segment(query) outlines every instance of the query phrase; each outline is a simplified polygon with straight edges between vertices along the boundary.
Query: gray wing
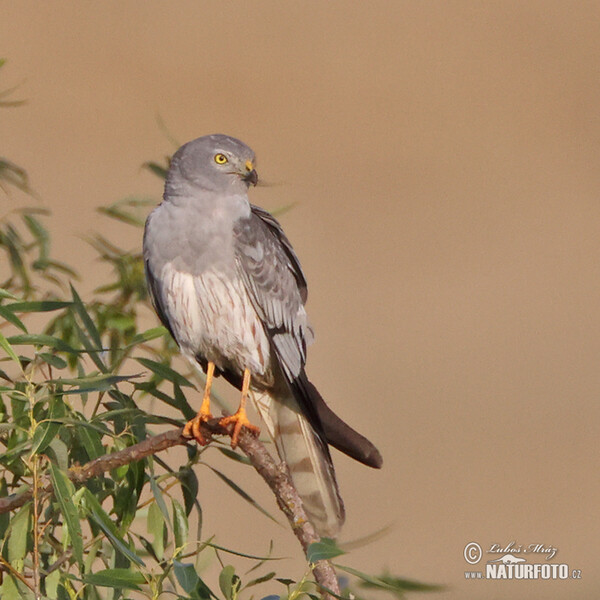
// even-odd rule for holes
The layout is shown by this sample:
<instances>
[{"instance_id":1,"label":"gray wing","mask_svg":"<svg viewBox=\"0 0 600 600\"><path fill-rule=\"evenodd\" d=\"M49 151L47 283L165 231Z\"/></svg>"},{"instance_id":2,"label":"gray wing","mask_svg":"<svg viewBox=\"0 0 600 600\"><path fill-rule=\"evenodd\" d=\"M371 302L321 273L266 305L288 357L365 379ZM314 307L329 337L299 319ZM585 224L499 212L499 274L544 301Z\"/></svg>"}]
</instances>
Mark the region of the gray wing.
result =
<instances>
[{"instance_id":1,"label":"gray wing","mask_svg":"<svg viewBox=\"0 0 600 600\"><path fill-rule=\"evenodd\" d=\"M290 382L294 381L301 373L305 363L307 341L313 339L304 306L307 296L307 285L297 257L289 241L275 218L264 210L252 205L250 218L239 220L234 230L235 255L239 274L244 284L253 305L271 339L280 363Z\"/></svg>"},{"instance_id":2,"label":"gray wing","mask_svg":"<svg viewBox=\"0 0 600 600\"><path fill-rule=\"evenodd\" d=\"M149 264L149 259L144 251L144 267L149 294L151 302L162 324L167 328L173 339L176 339L170 322L161 300L162 296L161 283L154 275Z\"/></svg>"}]
</instances>

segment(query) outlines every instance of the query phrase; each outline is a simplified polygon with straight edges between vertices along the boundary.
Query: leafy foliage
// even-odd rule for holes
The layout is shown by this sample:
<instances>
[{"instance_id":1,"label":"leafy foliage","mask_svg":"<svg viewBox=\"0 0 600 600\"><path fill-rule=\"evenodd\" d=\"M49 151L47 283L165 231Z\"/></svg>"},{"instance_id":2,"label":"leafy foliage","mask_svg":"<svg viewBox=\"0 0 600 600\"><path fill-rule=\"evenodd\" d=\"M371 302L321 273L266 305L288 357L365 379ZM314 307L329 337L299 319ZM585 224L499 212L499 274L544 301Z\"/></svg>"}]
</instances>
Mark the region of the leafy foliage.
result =
<instances>
[{"instance_id":1,"label":"leafy foliage","mask_svg":"<svg viewBox=\"0 0 600 600\"><path fill-rule=\"evenodd\" d=\"M111 279L96 289L90 301L83 301L77 289L78 276L72 267L51 257L51 235L43 222L48 212L37 208L24 208L0 217L0 250L5 257L0 296L0 499L32 489L33 498L14 512L0 514L0 597L4 600L43 598L54 600L114 600L140 598L170 598L198 600L252 598L257 585L268 586L273 598L317 597L315 587L306 574L298 580L284 577L273 570L273 547L255 557L217 545L203 530L195 466L204 465L264 516L272 518L238 483L205 461L206 449L189 444L186 462L173 467L158 455L131 463L76 486L67 475L80 465L140 442L161 428L179 426L196 413L185 398L184 389L195 387L196 376L172 365L177 348L163 327L143 328L144 314L149 310L141 254L125 251L98 234L90 240L101 261L111 266ZM129 198L99 210L102 214L139 228L152 201ZM0 187L30 190L25 171L0 158ZM353 572L358 581L400 597L405 589L393 577L372 578ZM343 553L332 541L324 540L309 551L310 560L336 557ZM206 582L203 570L207 554L221 562L219 580ZM248 465L247 459L225 446L216 445L228 459ZM163 177L166 167L153 162L146 167ZM45 491L51 481L55 493Z\"/></svg>"}]
</instances>

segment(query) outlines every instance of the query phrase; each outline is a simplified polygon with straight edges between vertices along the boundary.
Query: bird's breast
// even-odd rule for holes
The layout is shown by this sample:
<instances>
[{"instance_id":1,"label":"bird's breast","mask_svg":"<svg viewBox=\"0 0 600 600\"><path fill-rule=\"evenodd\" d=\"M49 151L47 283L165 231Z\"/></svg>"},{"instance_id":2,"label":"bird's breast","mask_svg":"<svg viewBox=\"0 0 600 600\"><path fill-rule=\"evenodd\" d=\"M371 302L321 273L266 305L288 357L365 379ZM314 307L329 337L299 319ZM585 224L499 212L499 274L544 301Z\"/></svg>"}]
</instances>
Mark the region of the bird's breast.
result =
<instances>
[{"instance_id":1,"label":"bird's breast","mask_svg":"<svg viewBox=\"0 0 600 600\"><path fill-rule=\"evenodd\" d=\"M233 370L241 373L248 367L256 378L269 380L270 376L270 343L263 326L246 292L243 284L235 274L217 269L205 269L201 274L194 274L180 270L172 262L163 266L162 275L164 301L176 340L184 353L191 357L200 356L215 363L220 370Z\"/></svg>"}]
</instances>

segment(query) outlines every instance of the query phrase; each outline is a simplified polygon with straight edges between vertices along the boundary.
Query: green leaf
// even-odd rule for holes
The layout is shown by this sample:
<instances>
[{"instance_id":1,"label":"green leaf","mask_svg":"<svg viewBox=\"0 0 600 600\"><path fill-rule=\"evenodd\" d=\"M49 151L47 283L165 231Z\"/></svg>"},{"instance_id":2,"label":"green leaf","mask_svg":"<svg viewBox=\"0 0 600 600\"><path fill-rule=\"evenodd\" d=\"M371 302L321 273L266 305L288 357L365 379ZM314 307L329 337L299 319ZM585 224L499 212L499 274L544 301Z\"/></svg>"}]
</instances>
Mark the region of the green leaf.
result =
<instances>
[{"instance_id":1,"label":"green leaf","mask_svg":"<svg viewBox=\"0 0 600 600\"><path fill-rule=\"evenodd\" d=\"M9 341L0 331L0 345L5 351L7 355L21 367L20 361L18 357L14 351Z\"/></svg>"},{"instance_id":2,"label":"green leaf","mask_svg":"<svg viewBox=\"0 0 600 600\"><path fill-rule=\"evenodd\" d=\"M386 591L394 594L398 597L404 597L405 592L410 591L442 591L446 589L444 585L430 584L426 584L412 580L396 578L387 574L379 577L369 575L353 568L336 564L335 567L357 577L362 580L361 587Z\"/></svg>"},{"instance_id":3,"label":"green leaf","mask_svg":"<svg viewBox=\"0 0 600 600\"><path fill-rule=\"evenodd\" d=\"M142 357L134 357L138 362L153 372L161 378L172 382L184 387L195 387L191 382L168 366L164 364Z\"/></svg>"},{"instance_id":4,"label":"green leaf","mask_svg":"<svg viewBox=\"0 0 600 600\"><path fill-rule=\"evenodd\" d=\"M119 375L103 374L76 378L61 378L53 380L48 380L48 383L79 386L69 390L58 392L63 395L74 394L78 394L83 392L100 391L107 391L113 388L115 384L136 378L141 377L141 374L125 375Z\"/></svg>"},{"instance_id":5,"label":"green leaf","mask_svg":"<svg viewBox=\"0 0 600 600\"><path fill-rule=\"evenodd\" d=\"M71 283L70 288L73 299L73 306L76 312L79 316L85 328L95 345L97 350L102 350L102 344L100 335L95 325L93 320L86 309L80 297Z\"/></svg>"},{"instance_id":6,"label":"green leaf","mask_svg":"<svg viewBox=\"0 0 600 600\"><path fill-rule=\"evenodd\" d=\"M147 519L147 530L153 537L152 547L159 561L164 557L164 542L165 524L163 516L159 508L155 502L152 502L149 507Z\"/></svg>"},{"instance_id":7,"label":"green leaf","mask_svg":"<svg viewBox=\"0 0 600 600\"><path fill-rule=\"evenodd\" d=\"M26 313L37 312L48 312L62 309L72 305L72 303L67 301L26 301L24 302L18 302L3 306L8 310L15 312L22 312Z\"/></svg>"},{"instance_id":8,"label":"green leaf","mask_svg":"<svg viewBox=\"0 0 600 600\"><path fill-rule=\"evenodd\" d=\"M0 288L0 299L7 298L9 298L13 300L17 300L19 299L15 296L9 291L4 288Z\"/></svg>"},{"instance_id":9,"label":"green leaf","mask_svg":"<svg viewBox=\"0 0 600 600\"><path fill-rule=\"evenodd\" d=\"M8 542L8 559L14 565L15 562L23 560L26 554L27 546L27 539L31 532L30 515L32 506L31 501L22 507L12 519L10 526L10 536Z\"/></svg>"},{"instance_id":10,"label":"green leaf","mask_svg":"<svg viewBox=\"0 0 600 600\"><path fill-rule=\"evenodd\" d=\"M50 237L47 230L41 224L32 214L23 214L23 220L31 233L36 240L39 246L39 255L41 260L46 260L49 253L49 245Z\"/></svg>"},{"instance_id":11,"label":"green leaf","mask_svg":"<svg viewBox=\"0 0 600 600\"><path fill-rule=\"evenodd\" d=\"M64 442L58 437L53 438L43 453L55 463L64 471L68 471L69 456L70 450Z\"/></svg>"},{"instance_id":12,"label":"green leaf","mask_svg":"<svg viewBox=\"0 0 600 600\"><path fill-rule=\"evenodd\" d=\"M75 332L86 351L97 367L102 373L107 373L108 369L102 360L101 353L102 349L93 343L88 337L85 332L75 319L72 324Z\"/></svg>"},{"instance_id":13,"label":"green leaf","mask_svg":"<svg viewBox=\"0 0 600 600\"><path fill-rule=\"evenodd\" d=\"M77 432L80 437L81 441L89 460L93 460L105 453L104 448L101 442L101 436L96 430L89 426L79 426Z\"/></svg>"},{"instance_id":14,"label":"green leaf","mask_svg":"<svg viewBox=\"0 0 600 600\"><path fill-rule=\"evenodd\" d=\"M197 574L193 564L184 563L174 560L173 562L174 572L177 580L186 593L196 600L210 600L212 595L210 590Z\"/></svg>"},{"instance_id":15,"label":"green leaf","mask_svg":"<svg viewBox=\"0 0 600 600\"><path fill-rule=\"evenodd\" d=\"M42 334L21 334L7 338L11 345L33 345L48 346L67 353L77 354L77 351L68 344L59 338L50 335Z\"/></svg>"},{"instance_id":16,"label":"green leaf","mask_svg":"<svg viewBox=\"0 0 600 600\"><path fill-rule=\"evenodd\" d=\"M225 475L219 471L208 465L207 465L213 472L233 490L249 503L263 514L276 523L279 523L272 515L261 506L248 494L242 489L238 485Z\"/></svg>"},{"instance_id":17,"label":"green leaf","mask_svg":"<svg viewBox=\"0 0 600 600\"><path fill-rule=\"evenodd\" d=\"M323 537L319 542L314 542L310 544L307 550L307 559L310 563L314 563L320 560L328 560L346 553L337 546L335 540Z\"/></svg>"},{"instance_id":18,"label":"green leaf","mask_svg":"<svg viewBox=\"0 0 600 600\"><path fill-rule=\"evenodd\" d=\"M218 450L223 454L229 458L237 462L248 465L252 465L248 457L242 455L235 451L230 448L218 446Z\"/></svg>"},{"instance_id":19,"label":"green leaf","mask_svg":"<svg viewBox=\"0 0 600 600\"><path fill-rule=\"evenodd\" d=\"M149 480L151 489L156 503L161 512L168 527L171 528L169 513L163 497L162 491L159 486L154 475L153 461L149 459L149 465L150 473Z\"/></svg>"},{"instance_id":20,"label":"green leaf","mask_svg":"<svg viewBox=\"0 0 600 600\"><path fill-rule=\"evenodd\" d=\"M140 585L146 584L146 580L141 573L122 568L113 568L100 571L94 573L86 574L83 579L85 583L105 587L131 589L141 591Z\"/></svg>"},{"instance_id":21,"label":"green leaf","mask_svg":"<svg viewBox=\"0 0 600 600\"><path fill-rule=\"evenodd\" d=\"M189 516L194 505L196 504L198 495L198 479L192 468L186 467L185 468L181 468L178 474L178 478L180 482L185 506L185 513Z\"/></svg>"},{"instance_id":22,"label":"green leaf","mask_svg":"<svg viewBox=\"0 0 600 600\"><path fill-rule=\"evenodd\" d=\"M244 585L244 589L263 583L272 579L276 576L276 572L270 572L266 574L251 581Z\"/></svg>"},{"instance_id":23,"label":"green leaf","mask_svg":"<svg viewBox=\"0 0 600 600\"><path fill-rule=\"evenodd\" d=\"M137 345L143 343L150 341L157 338L162 337L168 334L168 332L166 328L162 326L158 326L147 330L134 336L129 344L124 349L128 349Z\"/></svg>"},{"instance_id":24,"label":"green leaf","mask_svg":"<svg viewBox=\"0 0 600 600\"><path fill-rule=\"evenodd\" d=\"M51 402L50 411L50 415L37 425L34 433L32 445L32 454L41 454L55 437L60 427L60 423L55 421L56 418L64 416L64 404L59 398L54 398Z\"/></svg>"},{"instance_id":25,"label":"green leaf","mask_svg":"<svg viewBox=\"0 0 600 600\"><path fill-rule=\"evenodd\" d=\"M50 464L51 475L55 496L58 502L67 527L72 546L73 554L82 570L83 565L83 541L78 512L72 501L75 489L72 483L64 473L58 468L54 464Z\"/></svg>"},{"instance_id":26,"label":"green leaf","mask_svg":"<svg viewBox=\"0 0 600 600\"><path fill-rule=\"evenodd\" d=\"M4 305L0 305L0 315L5 319L20 329L24 332L27 333L26 327L22 321L10 310Z\"/></svg>"},{"instance_id":27,"label":"green leaf","mask_svg":"<svg viewBox=\"0 0 600 600\"><path fill-rule=\"evenodd\" d=\"M48 353L39 353L38 356L39 358L48 364L58 369L65 369L67 366L67 362L60 357L56 355Z\"/></svg>"},{"instance_id":28,"label":"green leaf","mask_svg":"<svg viewBox=\"0 0 600 600\"><path fill-rule=\"evenodd\" d=\"M97 208L98 212L125 223L139 227L143 227L145 220L145 214L134 214L129 210L133 208L135 212L140 213L139 208L156 205L156 201L148 198L128 197L109 206Z\"/></svg>"},{"instance_id":29,"label":"green leaf","mask_svg":"<svg viewBox=\"0 0 600 600\"><path fill-rule=\"evenodd\" d=\"M17 580L13 576L9 575L3 578L2 586L0 586L0 597L3 600L29 600L29 598L33 598L33 594L28 594L24 597L17 584Z\"/></svg>"},{"instance_id":30,"label":"green leaf","mask_svg":"<svg viewBox=\"0 0 600 600\"><path fill-rule=\"evenodd\" d=\"M115 525L107 514L103 509L97 499L89 489L86 488L83 497L85 507L91 520L101 528L114 548L120 552L126 557L140 566L144 566L144 562L130 549L119 533Z\"/></svg>"},{"instance_id":31,"label":"green leaf","mask_svg":"<svg viewBox=\"0 0 600 600\"><path fill-rule=\"evenodd\" d=\"M230 549L213 543L209 541L205 542L204 541L204 545L230 554L250 559L262 561L273 561L282 560L284 557L257 556L236 551Z\"/></svg>"},{"instance_id":32,"label":"green leaf","mask_svg":"<svg viewBox=\"0 0 600 600\"><path fill-rule=\"evenodd\" d=\"M197 411L191 408L179 385L173 383L174 393L172 397L158 389L155 382L149 381L143 381L135 384L136 389L141 390L148 393L169 405L179 410L183 415L186 420L190 420L196 416Z\"/></svg>"},{"instance_id":33,"label":"green leaf","mask_svg":"<svg viewBox=\"0 0 600 600\"><path fill-rule=\"evenodd\" d=\"M173 563L175 575L180 585L188 594L195 590L197 584L200 580L196 572L193 564L188 563L184 563L174 560Z\"/></svg>"},{"instance_id":34,"label":"green leaf","mask_svg":"<svg viewBox=\"0 0 600 600\"><path fill-rule=\"evenodd\" d=\"M162 179L165 179L167 174L167 168L164 167L155 162L150 161L149 162L145 162L142 166Z\"/></svg>"},{"instance_id":35,"label":"green leaf","mask_svg":"<svg viewBox=\"0 0 600 600\"><path fill-rule=\"evenodd\" d=\"M172 499L173 526L173 530L176 548L181 548L187 543L189 528L188 520L185 512L178 500Z\"/></svg>"},{"instance_id":36,"label":"green leaf","mask_svg":"<svg viewBox=\"0 0 600 600\"><path fill-rule=\"evenodd\" d=\"M237 596L237 592L239 591L240 583L240 578L235 573L235 568L229 564L223 568L219 576L219 586L221 591L227 600L234 600Z\"/></svg>"}]
</instances>

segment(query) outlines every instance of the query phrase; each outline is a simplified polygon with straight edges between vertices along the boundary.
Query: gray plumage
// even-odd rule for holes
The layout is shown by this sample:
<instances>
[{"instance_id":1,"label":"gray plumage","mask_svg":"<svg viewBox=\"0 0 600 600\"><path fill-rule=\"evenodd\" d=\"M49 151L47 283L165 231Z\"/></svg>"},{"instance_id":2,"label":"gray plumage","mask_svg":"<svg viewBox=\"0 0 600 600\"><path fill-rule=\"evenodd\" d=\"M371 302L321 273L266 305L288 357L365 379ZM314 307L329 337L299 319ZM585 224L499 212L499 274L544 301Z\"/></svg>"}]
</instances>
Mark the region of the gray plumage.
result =
<instances>
[{"instance_id":1,"label":"gray plumage","mask_svg":"<svg viewBox=\"0 0 600 600\"><path fill-rule=\"evenodd\" d=\"M309 517L321 535L335 537L344 519L344 510L327 445L328 441L348 454L371 466L381 466L381 457L373 445L345 424L329 410L305 375L306 347L313 338L305 308L307 285L297 257L279 224L269 213L248 203L248 185L256 182L253 151L239 140L223 135L212 135L197 139L181 147L173 157L165 185L164 201L148 216L144 237L144 261L151 298L161 320L172 334L186 357L206 368L208 361L215 364L216 371L239 388L244 370L249 368L254 399L281 456L287 464Z\"/></svg>"}]
</instances>

